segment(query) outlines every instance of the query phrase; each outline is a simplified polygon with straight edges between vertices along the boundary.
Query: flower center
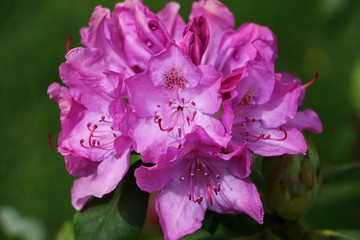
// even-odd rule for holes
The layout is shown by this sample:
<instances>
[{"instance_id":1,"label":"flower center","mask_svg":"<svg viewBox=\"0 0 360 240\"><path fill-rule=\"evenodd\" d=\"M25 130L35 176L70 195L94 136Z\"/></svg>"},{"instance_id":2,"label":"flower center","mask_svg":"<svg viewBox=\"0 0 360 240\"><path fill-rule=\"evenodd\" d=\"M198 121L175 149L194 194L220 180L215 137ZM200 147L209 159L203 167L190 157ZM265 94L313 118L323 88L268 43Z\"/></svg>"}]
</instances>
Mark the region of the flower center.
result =
<instances>
[{"instance_id":1,"label":"flower center","mask_svg":"<svg viewBox=\"0 0 360 240\"><path fill-rule=\"evenodd\" d=\"M175 99L169 100L168 104L157 105L158 109L155 114L154 118L154 122L158 125L161 131L171 132L175 132L177 138L181 138L189 131L185 130L191 126L191 124L194 120L197 113L196 107L196 103L193 101L187 101L183 98L179 99L181 100Z\"/></svg>"},{"instance_id":2,"label":"flower center","mask_svg":"<svg viewBox=\"0 0 360 240\"><path fill-rule=\"evenodd\" d=\"M87 142L85 139L81 139L80 142L81 146L88 149L95 148L95 149L110 150L114 149L114 141L118 134L113 130L112 125L113 124L111 119L106 119L106 117L102 116L98 123L94 124L90 122L86 126L89 131L89 136L88 134Z\"/></svg>"},{"instance_id":3,"label":"flower center","mask_svg":"<svg viewBox=\"0 0 360 240\"><path fill-rule=\"evenodd\" d=\"M244 141L251 142L256 142L260 140L261 140L284 141L287 137L287 131L282 127L281 126L278 130L282 132L283 133L283 137L277 138L279 137L273 137L271 134L260 131L261 132L251 131L251 129L253 124L261 124L262 119L258 119L245 117L245 120L241 122L234 124L233 131L234 129L234 135L240 136L246 140Z\"/></svg>"},{"instance_id":4,"label":"flower center","mask_svg":"<svg viewBox=\"0 0 360 240\"><path fill-rule=\"evenodd\" d=\"M181 72L175 69L176 68L171 68L164 76L164 84L166 89L171 91L174 90L179 89L183 90L185 88L186 80Z\"/></svg>"},{"instance_id":5,"label":"flower center","mask_svg":"<svg viewBox=\"0 0 360 240\"><path fill-rule=\"evenodd\" d=\"M212 207L213 203L213 194L217 195L220 191L220 184L219 180L221 179L220 175L216 171L216 170L209 162L204 160L200 158L195 158L197 159L193 159L188 169L186 169L178 180L184 184L189 184L189 188L188 197L189 201L200 204L203 200L205 196L208 202Z\"/></svg>"}]
</instances>

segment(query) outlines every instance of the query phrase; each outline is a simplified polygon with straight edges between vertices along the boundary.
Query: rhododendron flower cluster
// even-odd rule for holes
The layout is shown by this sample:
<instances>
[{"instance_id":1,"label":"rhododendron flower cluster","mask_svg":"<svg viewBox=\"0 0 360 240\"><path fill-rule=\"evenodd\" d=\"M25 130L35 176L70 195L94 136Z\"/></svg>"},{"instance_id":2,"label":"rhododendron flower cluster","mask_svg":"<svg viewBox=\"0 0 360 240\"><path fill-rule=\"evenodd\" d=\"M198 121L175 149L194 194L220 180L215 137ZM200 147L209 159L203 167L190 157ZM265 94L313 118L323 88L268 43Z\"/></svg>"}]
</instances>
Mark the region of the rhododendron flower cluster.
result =
<instances>
[{"instance_id":1,"label":"rhododendron flower cluster","mask_svg":"<svg viewBox=\"0 0 360 240\"><path fill-rule=\"evenodd\" d=\"M58 140L58 151L64 156L67 170L78 179L74 182L72 190L72 201L74 208L80 211L91 196L100 198L115 189L129 168L131 152L141 154L142 162L149 163L135 170L138 187L144 191L151 192L160 191L156 199L156 209L166 239L177 239L200 228L206 209L225 214L245 213L259 223L263 222L263 207L255 185L248 179L251 169L252 153L264 156L276 156L284 154L306 154L307 146L301 131L307 129L317 133L322 132L322 124L316 113L308 109L299 112L298 108L303 102L306 88L315 80L316 76L310 83L302 85L300 80L288 73L276 73L277 46L275 36L268 28L247 22L234 31L234 17L227 7L218 0L202 0L193 3L190 18L187 25L178 13L179 7L178 3L169 3L157 15L138 0L127 0L116 5L112 13L101 6L96 7L89 22L89 27L81 29L81 42L84 46L71 49L66 55L66 62L59 67L60 77L65 87L53 82L48 89L49 96L58 102L61 112L61 130Z\"/></svg>"}]
</instances>

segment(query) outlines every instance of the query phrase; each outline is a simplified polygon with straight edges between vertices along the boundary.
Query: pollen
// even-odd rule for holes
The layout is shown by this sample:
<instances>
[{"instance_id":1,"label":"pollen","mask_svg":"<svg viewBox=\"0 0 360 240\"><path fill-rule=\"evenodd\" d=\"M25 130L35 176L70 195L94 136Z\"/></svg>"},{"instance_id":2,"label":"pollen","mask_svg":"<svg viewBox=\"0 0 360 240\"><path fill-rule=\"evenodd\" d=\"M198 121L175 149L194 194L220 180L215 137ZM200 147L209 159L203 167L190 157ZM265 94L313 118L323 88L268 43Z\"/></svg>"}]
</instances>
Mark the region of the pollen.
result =
<instances>
[{"instance_id":1,"label":"pollen","mask_svg":"<svg viewBox=\"0 0 360 240\"><path fill-rule=\"evenodd\" d=\"M178 69L172 68L164 75L164 84L166 89L171 90L180 89L184 89L185 87L186 81L182 73L177 70Z\"/></svg>"}]
</instances>

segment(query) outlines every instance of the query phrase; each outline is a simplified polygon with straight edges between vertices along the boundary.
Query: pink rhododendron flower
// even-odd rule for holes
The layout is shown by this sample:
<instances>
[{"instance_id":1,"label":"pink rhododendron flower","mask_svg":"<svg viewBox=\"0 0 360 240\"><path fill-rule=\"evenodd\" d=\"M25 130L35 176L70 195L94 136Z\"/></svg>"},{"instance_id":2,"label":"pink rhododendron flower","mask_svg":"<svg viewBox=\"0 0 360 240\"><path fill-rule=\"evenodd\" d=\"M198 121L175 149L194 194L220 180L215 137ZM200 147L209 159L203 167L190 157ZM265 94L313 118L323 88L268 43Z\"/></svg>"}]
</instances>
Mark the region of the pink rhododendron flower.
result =
<instances>
[{"instance_id":1,"label":"pink rhododendron flower","mask_svg":"<svg viewBox=\"0 0 360 240\"><path fill-rule=\"evenodd\" d=\"M231 98L224 101L223 122L229 132L232 132L232 138L231 143L240 146L247 141L249 150L263 156L275 156L285 154L306 154L307 146L304 138L300 131L306 129L319 133L322 131L322 125L320 120L316 113L309 109L302 112L297 112L299 104L301 104L305 89L300 83L300 81L289 74L275 74L255 62L250 62L239 72L238 77L232 76L237 81L231 81L235 88L231 92Z\"/></svg>"},{"instance_id":2,"label":"pink rhododendron flower","mask_svg":"<svg viewBox=\"0 0 360 240\"><path fill-rule=\"evenodd\" d=\"M263 209L259 195L254 184L247 179L250 173L251 165L251 158L248 156L245 145L228 154L221 154L221 146L217 145L209 136L204 129L196 126L191 133L186 136L183 146L179 149L175 147L169 147L167 152L160 157L156 165L152 167L141 167L135 171L138 186L144 191L153 192L158 190L162 190L156 198L156 210L159 216L161 225L166 239L178 239L187 234L191 234L200 228L206 209L225 214L246 213L261 224L263 220Z\"/></svg>"},{"instance_id":3,"label":"pink rhododendron flower","mask_svg":"<svg viewBox=\"0 0 360 240\"><path fill-rule=\"evenodd\" d=\"M218 71L224 74L225 77L237 68L244 67L245 63L252 60L260 61L264 64L272 68L277 57L277 52L276 37L268 28L252 23L244 23L236 30L234 30L235 20L230 10L222 3L216 0L202 0L193 3L190 15L190 19L194 19L201 16L205 19L209 28L209 39L208 45L201 62L203 64L210 64Z\"/></svg>"},{"instance_id":4,"label":"pink rhododendron flower","mask_svg":"<svg viewBox=\"0 0 360 240\"><path fill-rule=\"evenodd\" d=\"M150 59L147 71L136 75L126 80L129 97L129 104L133 107L138 120L133 122L132 127L132 136L136 142L136 146L135 150L141 153L144 161L149 161L153 156L165 153L168 147L173 146L177 147L181 145L185 136L196 126L202 126L213 140L224 147L228 143L229 137L225 135L225 130L222 124L214 115L219 109L222 100L219 92L221 80L221 74L217 73L210 65L203 65L195 66L188 57L184 56L180 50L176 45L170 44L167 49Z\"/></svg>"},{"instance_id":5,"label":"pink rhododendron flower","mask_svg":"<svg viewBox=\"0 0 360 240\"><path fill-rule=\"evenodd\" d=\"M129 155L131 150L132 140L121 133L112 127L112 117L106 112L98 112L87 109L84 105L77 102L73 99L68 88L61 87L56 82L49 86L48 92L51 98L58 101L61 112L61 123L62 129L59 135L58 144L58 150L65 158L66 167L70 174L80 177L73 183L72 194L72 202L75 209L80 210L84 205L90 196L101 197L115 189L118 183L126 173L129 166Z\"/></svg>"},{"instance_id":6,"label":"pink rhododendron flower","mask_svg":"<svg viewBox=\"0 0 360 240\"><path fill-rule=\"evenodd\" d=\"M268 28L247 22L234 31L235 20L230 10L218 0L201 0L193 3L189 23L185 23L178 13L179 7L178 3L169 3L156 15L139 0L127 0L116 5L113 12L101 6L96 7L89 22L89 27L81 29L81 41L84 46L72 49L66 55L66 61L59 68L61 81L67 86L63 87L56 83L51 84L48 89L49 96L58 102L60 110L61 131L59 135L57 150L64 156L67 170L73 175L78 177L72 188L72 204L79 211L91 196L100 197L114 190L129 168L130 151L134 151L142 155L143 162L155 164L151 167L142 166L135 171L138 187L147 192L160 191L156 201L156 208L166 239L178 239L199 229L207 209L220 213L230 214L245 213L261 224L263 220L263 208L255 185L248 180L251 169L251 155L272 156L287 154L305 154L307 147L301 131L306 129L320 134L323 125L316 113L309 109L298 111L304 100L306 88L314 82L316 78L303 86L298 79L287 73L275 73L275 62L277 58L276 37ZM224 148L230 153L222 154Z\"/></svg>"}]
</instances>

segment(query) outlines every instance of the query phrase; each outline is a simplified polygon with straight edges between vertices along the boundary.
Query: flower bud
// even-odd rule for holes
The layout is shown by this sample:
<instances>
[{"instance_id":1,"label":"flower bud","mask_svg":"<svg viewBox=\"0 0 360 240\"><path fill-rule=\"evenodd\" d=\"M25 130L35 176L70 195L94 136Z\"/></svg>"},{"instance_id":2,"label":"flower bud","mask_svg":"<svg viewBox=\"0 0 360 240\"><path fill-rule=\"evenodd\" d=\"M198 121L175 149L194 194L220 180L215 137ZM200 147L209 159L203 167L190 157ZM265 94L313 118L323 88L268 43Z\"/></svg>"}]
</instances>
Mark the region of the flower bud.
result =
<instances>
[{"instance_id":1,"label":"flower bud","mask_svg":"<svg viewBox=\"0 0 360 240\"><path fill-rule=\"evenodd\" d=\"M321 175L320 163L317 151L314 144L307 134L306 138L308 147L306 155L283 155L274 157L264 158L262 166L262 169L265 182L263 199L268 211L273 214L277 215L286 220L296 220L304 214L312 204L316 198L321 185L322 173Z\"/></svg>"}]
</instances>

